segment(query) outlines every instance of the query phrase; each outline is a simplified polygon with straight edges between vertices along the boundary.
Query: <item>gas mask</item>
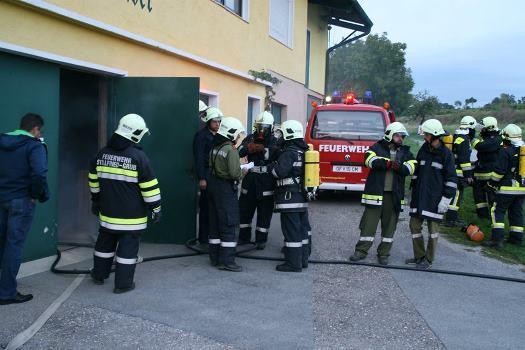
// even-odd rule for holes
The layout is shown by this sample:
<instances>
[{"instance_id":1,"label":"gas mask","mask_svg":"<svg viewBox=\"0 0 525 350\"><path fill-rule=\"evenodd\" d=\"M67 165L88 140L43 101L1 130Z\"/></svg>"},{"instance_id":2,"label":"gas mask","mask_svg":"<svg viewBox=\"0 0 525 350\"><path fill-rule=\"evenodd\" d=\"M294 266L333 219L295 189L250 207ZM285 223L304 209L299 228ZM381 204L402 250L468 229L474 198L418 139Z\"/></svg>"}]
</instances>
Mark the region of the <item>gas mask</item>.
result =
<instances>
[{"instance_id":1,"label":"gas mask","mask_svg":"<svg viewBox=\"0 0 525 350\"><path fill-rule=\"evenodd\" d=\"M255 141L258 142L262 143L270 137L272 129L272 125L266 124L257 124L256 126L255 137Z\"/></svg>"}]
</instances>

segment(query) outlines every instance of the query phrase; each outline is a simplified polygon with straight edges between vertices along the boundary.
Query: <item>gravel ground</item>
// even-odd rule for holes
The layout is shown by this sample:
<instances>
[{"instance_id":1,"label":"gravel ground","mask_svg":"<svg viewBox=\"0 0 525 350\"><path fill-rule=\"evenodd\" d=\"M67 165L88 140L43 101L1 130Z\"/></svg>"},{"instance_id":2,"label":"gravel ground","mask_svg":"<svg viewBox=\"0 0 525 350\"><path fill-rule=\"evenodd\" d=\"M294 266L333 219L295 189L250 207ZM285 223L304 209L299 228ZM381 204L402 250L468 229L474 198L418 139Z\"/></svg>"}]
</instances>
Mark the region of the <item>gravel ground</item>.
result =
<instances>
[{"instance_id":1,"label":"gravel ground","mask_svg":"<svg viewBox=\"0 0 525 350\"><path fill-rule=\"evenodd\" d=\"M425 321L399 287L389 271L374 268L333 265L315 265L314 270L313 296L314 306L314 330L315 348L323 349L440 349L445 347L428 326ZM353 246L359 234L357 229L362 211L355 196L336 196L329 197L312 204L310 214L315 239L313 259L346 259L353 251Z\"/></svg>"},{"instance_id":2,"label":"gravel ground","mask_svg":"<svg viewBox=\"0 0 525 350\"><path fill-rule=\"evenodd\" d=\"M60 309L30 341L21 349L91 349L95 350L104 349L196 349L210 350L219 349L233 349L231 347L206 338L159 323L110 311L102 308L85 306L81 304L69 302Z\"/></svg>"}]
</instances>

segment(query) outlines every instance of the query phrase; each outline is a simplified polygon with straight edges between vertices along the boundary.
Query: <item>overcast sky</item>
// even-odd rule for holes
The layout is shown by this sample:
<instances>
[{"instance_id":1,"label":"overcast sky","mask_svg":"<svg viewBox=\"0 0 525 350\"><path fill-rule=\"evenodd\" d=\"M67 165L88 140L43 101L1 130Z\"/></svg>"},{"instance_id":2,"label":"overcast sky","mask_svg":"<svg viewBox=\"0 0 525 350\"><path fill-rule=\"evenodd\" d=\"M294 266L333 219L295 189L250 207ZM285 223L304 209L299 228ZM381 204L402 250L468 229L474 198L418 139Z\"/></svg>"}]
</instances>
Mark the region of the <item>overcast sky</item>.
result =
<instances>
[{"instance_id":1,"label":"overcast sky","mask_svg":"<svg viewBox=\"0 0 525 350\"><path fill-rule=\"evenodd\" d=\"M386 32L392 41L407 43L407 62L412 71L415 83L414 92L427 90L432 94L438 96L441 101L453 104L457 100L463 101L471 95L479 100L476 105L485 104L504 91L519 97L525 96L525 0L502 0L498 1L480 0L358 0L374 24L372 33ZM340 40L346 31L335 27L331 34L331 41Z\"/></svg>"}]
</instances>

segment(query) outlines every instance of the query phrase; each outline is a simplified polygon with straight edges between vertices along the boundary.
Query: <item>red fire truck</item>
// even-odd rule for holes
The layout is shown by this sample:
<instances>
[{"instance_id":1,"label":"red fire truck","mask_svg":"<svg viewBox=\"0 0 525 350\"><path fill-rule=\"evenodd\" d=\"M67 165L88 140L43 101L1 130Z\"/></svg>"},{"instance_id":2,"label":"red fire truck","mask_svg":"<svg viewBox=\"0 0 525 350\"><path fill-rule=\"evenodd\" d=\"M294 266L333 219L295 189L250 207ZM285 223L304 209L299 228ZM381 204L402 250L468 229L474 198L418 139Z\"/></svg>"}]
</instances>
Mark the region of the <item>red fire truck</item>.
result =
<instances>
[{"instance_id":1,"label":"red fire truck","mask_svg":"<svg viewBox=\"0 0 525 350\"><path fill-rule=\"evenodd\" d=\"M320 176L321 184L318 190L351 191L363 191L369 171L364 165L364 154L372 145L383 137L386 126L395 120L394 113L388 111L388 103L381 107L375 105L359 103L354 94L347 94L343 96L329 96L325 98L326 103L321 105L313 104L313 110L306 129L305 141L313 146L320 154Z\"/></svg>"}]
</instances>

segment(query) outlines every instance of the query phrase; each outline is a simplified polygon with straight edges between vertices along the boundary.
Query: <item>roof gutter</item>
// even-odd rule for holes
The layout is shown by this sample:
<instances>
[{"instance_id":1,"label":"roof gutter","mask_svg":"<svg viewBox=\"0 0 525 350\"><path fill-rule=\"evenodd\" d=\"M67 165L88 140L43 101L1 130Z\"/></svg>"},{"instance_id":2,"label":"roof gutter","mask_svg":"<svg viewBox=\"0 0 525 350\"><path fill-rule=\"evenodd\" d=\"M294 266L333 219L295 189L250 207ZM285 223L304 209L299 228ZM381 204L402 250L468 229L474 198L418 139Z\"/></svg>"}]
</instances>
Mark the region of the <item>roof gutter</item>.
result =
<instances>
[{"instance_id":1,"label":"roof gutter","mask_svg":"<svg viewBox=\"0 0 525 350\"><path fill-rule=\"evenodd\" d=\"M327 95L328 91L328 82L330 71L330 54L339 48L357 40L369 34L371 31L373 24L362 8L356 0L349 0L352 6L352 10L355 10L362 20L362 23L352 23L340 18L335 18L331 17L327 20L329 24L354 30L339 43L327 49L325 60L325 83L324 94ZM354 36L356 32L361 32L361 34Z\"/></svg>"}]
</instances>

